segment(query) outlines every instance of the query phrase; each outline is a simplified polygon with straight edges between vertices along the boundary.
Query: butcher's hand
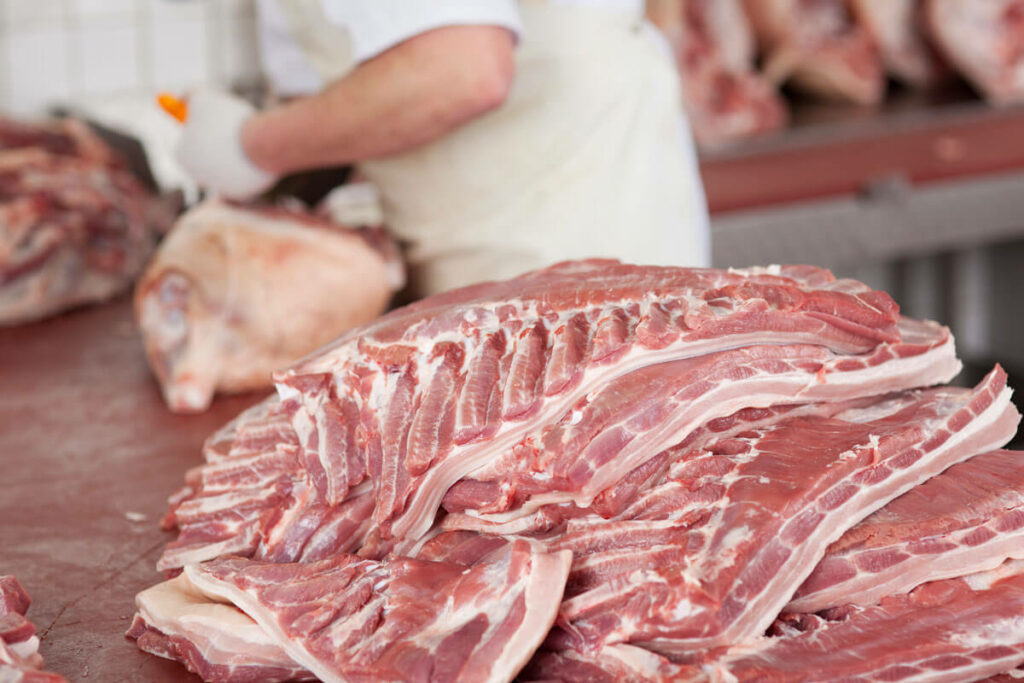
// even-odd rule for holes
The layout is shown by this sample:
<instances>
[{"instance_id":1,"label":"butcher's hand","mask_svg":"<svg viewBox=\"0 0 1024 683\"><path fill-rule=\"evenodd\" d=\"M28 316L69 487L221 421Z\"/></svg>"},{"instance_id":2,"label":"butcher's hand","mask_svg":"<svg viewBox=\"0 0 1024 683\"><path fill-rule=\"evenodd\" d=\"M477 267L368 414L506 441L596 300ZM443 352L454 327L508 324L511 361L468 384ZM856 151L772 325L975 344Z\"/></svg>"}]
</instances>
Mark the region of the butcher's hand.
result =
<instances>
[{"instance_id":1,"label":"butcher's hand","mask_svg":"<svg viewBox=\"0 0 1024 683\"><path fill-rule=\"evenodd\" d=\"M275 175L256 166L247 156L242 146L242 126L256 111L248 102L229 94L201 88L190 93L188 100L188 114L176 152L179 163L203 188L231 199L242 200L249 199L269 189L277 179Z\"/></svg>"}]
</instances>

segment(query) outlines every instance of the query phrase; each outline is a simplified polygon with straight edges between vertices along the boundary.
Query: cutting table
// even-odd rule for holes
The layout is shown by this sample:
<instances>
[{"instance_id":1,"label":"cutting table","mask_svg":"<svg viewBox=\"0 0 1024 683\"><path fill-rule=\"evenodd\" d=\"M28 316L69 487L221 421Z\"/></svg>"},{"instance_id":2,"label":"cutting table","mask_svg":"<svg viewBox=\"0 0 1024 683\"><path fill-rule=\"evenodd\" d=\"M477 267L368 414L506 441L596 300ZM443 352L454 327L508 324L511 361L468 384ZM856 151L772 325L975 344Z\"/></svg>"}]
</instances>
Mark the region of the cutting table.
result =
<instances>
[{"instance_id":1,"label":"cutting table","mask_svg":"<svg viewBox=\"0 0 1024 683\"><path fill-rule=\"evenodd\" d=\"M175 416L165 408L145 360L127 297L112 303L67 314L44 322L0 331L0 574L14 574L33 598L28 617L36 625L47 668L75 681L199 681L179 664L141 653L124 635L134 614L133 595L164 578L154 569L158 554L173 535L158 528L169 495L182 484L185 471L201 462L200 447L206 436L263 395L252 394L219 400L204 415Z\"/></svg>"},{"instance_id":2,"label":"cutting table","mask_svg":"<svg viewBox=\"0 0 1024 683\"><path fill-rule=\"evenodd\" d=\"M38 627L47 667L75 681L197 681L178 664L140 653L123 635L132 620L134 594L163 578L154 568L157 555L173 535L158 529L168 496L182 483L185 471L201 462L200 447L205 437L262 395L248 395L218 400L207 414L177 417L166 410L145 362L127 297L22 328L0 330L0 574L15 574L34 599L28 616ZM796 109L794 128L778 136L740 144L705 157L701 166L715 218L715 256L719 266L788 260L840 266L847 260L892 258L989 239L1006 239L1024 234L1020 219L1024 182L1024 148L1011 142L1024 136L1024 108L995 110L954 91L950 103L892 100L885 111ZM971 350L970 335L956 326L962 350Z\"/></svg>"}]
</instances>

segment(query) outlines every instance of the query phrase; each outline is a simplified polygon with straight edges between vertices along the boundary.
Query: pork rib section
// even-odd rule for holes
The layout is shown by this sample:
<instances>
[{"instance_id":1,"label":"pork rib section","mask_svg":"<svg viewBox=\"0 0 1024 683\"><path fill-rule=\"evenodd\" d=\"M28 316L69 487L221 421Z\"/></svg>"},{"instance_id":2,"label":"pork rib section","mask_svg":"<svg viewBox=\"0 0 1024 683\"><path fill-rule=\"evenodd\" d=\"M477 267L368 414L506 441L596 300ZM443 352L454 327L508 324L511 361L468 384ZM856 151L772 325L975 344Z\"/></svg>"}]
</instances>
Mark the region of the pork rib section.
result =
<instances>
[{"instance_id":1,"label":"pork rib section","mask_svg":"<svg viewBox=\"0 0 1024 683\"><path fill-rule=\"evenodd\" d=\"M824 615L790 615L773 626L774 637L761 637L685 666L651 652L628 645L607 646L587 653L573 650L539 652L524 670L522 681L558 680L564 683L610 683L621 681L716 683L756 681L776 683L826 681L934 681L1017 680L1009 676L992 680L986 677L1009 671L1024 662L1024 623L1020 618L1024 604L1024 568L1018 563L1011 563L990 572L925 584L909 594L887 597L877 606L831 610Z\"/></svg>"},{"instance_id":2,"label":"pork rib section","mask_svg":"<svg viewBox=\"0 0 1024 683\"><path fill-rule=\"evenodd\" d=\"M943 380L959 366L941 348L949 339L941 328L920 327L926 344L884 345L856 359L835 355L822 347L798 345L741 348L642 368L612 381L575 404L559 421L525 437L514 448L473 472L463 486L487 482L497 494L496 500L482 500L469 510L479 519L502 522L532 513L537 507L570 502L579 507L589 506L600 493L659 452L681 441L703 424L746 407L765 407L787 401L841 401ZM414 494L410 506L414 509L421 499L431 499L434 488L421 489ZM909 340L921 323L902 322ZM936 363L922 373L922 366Z\"/></svg>"},{"instance_id":3,"label":"pork rib section","mask_svg":"<svg viewBox=\"0 0 1024 683\"><path fill-rule=\"evenodd\" d=\"M997 367L976 389L936 388L889 397L872 406L848 410L831 418L809 416L787 419L709 444L700 452L679 454L664 482L641 495L623 514L611 520L588 518L572 519L554 547L573 551L573 569L559 618L566 626L561 643L590 650L603 644L631 643L678 656L751 639L764 631L821 559L829 543L862 518L931 476L977 453L1002 445L1014 435L1020 415L1010 403L1005 374Z\"/></svg>"},{"instance_id":4,"label":"pork rib section","mask_svg":"<svg viewBox=\"0 0 1024 683\"><path fill-rule=\"evenodd\" d=\"M157 564L159 569L168 570L230 554L281 562L315 561L343 552L356 552L370 530L373 501L368 484L355 487L346 500L335 506L324 505L307 482L297 455L296 438L289 421L289 406L272 397L240 415L210 438L203 448L207 463L186 474L186 486L171 498L171 509L164 521L165 528L180 530L177 538L168 545Z\"/></svg>"},{"instance_id":5,"label":"pork rib section","mask_svg":"<svg viewBox=\"0 0 1024 683\"><path fill-rule=\"evenodd\" d=\"M827 555L796 593L786 610L793 612L813 612L847 604L871 605L886 595L905 593L921 583L994 569L1008 559L1024 559L1024 452L1000 450L976 456L910 490L852 528L830 546Z\"/></svg>"},{"instance_id":6,"label":"pork rib section","mask_svg":"<svg viewBox=\"0 0 1024 683\"><path fill-rule=\"evenodd\" d=\"M215 392L237 392L270 386L272 371L289 365L352 327L368 322L380 314L405 279L396 247L381 228L351 229L299 209L241 206L208 200L182 215L147 267L136 291L135 307L149 362L159 380L167 404L176 413L206 410Z\"/></svg>"},{"instance_id":7,"label":"pork rib section","mask_svg":"<svg viewBox=\"0 0 1024 683\"><path fill-rule=\"evenodd\" d=\"M806 615L779 629L789 635L763 639L740 647L704 669L712 681L832 681L836 680L973 681L1014 669L1024 661L1024 565L1012 560L1000 568L983 573L925 584L908 594L885 598L879 605L865 608L853 607L819 616Z\"/></svg>"},{"instance_id":8,"label":"pork rib section","mask_svg":"<svg viewBox=\"0 0 1024 683\"><path fill-rule=\"evenodd\" d=\"M236 558L226 558L185 568L185 575L201 592L230 602L254 619L293 659L325 681L366 680L393 680L510 681L530 657L553 623L571 559L569 552L547 553L538 544L521 540L510 542L472 566L397 558L378 563L348 555L306 564L274 564Z\"/></svg>"},{"instance_id":9,"label":"pork rib section","mask_svg":"<svg viewBox=\"0 0 1024 683\"><path fill-rule=\"evenodd\" d=\"M261 627L234 606L215 601L199 592L183 574L138 593L136 597L137 613L127 634L142 651L182 663L190 671L199 675L205 681L216 681L220 683L239 683L256 680L269 681L315 680L311 673L295 663Z\"/></svg>"},{"instance_id":10,"label":"pork rib section","mask_svg":"<svg viewBox=\"0 0 1024 683\"><path fill-rule=\"evenodd\" d=\"M324 502L333 506L346 498L350 489L368 477L374 483L374 520L385 537L419 539L432 524L442 496L451 485L502 456L514 458L514 449L529 439L546 438L545 426L563 443L548 470L565 476L551 480L552 496L585 502L634 466L685 436L684 429L745 406L733 401L662 425L642 415L644 396L627 377L638 371L637 383L649 380L657 363L671 375L659 384L667 398L680 386L682 376L714 354L736 354L740 359L718 356L714 379L694 387L741 393L739 380L753 378L747 386L753 405L804 400L832 400L946 381L958 368L947 329L900 319L891 298L854 281L834 280L827 271L806 267L722 271L628 266L616 262L592 261L561 264L504 282L482 284L436 296L401 309L347 335L312 358L277 376L279 395L300 402L293 421L307 475ZM611 426L606 406L616 391L627 390L636 420L625 428L644 435L622 445L621 458L587 458L584 448L609 446L618 433ZM772 367L782 379L772 389ZM718 393L716 399L738 398Z\"/></svg>"}]
</instances>

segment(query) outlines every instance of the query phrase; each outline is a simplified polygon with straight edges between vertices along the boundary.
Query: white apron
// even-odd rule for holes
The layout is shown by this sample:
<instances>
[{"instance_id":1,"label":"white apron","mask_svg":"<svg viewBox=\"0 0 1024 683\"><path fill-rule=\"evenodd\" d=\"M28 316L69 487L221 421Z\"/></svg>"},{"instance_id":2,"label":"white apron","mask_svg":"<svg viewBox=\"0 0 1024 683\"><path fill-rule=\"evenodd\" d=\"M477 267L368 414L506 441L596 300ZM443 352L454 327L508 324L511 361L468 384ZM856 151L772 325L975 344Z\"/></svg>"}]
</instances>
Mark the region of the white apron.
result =
<instances>
[{"instance_id":1,"label":"white apron","mask_svg":"<svg viewBox=\"0 0 1024 683\"><path fill-rule=\"evenodd\" d=\"M653 28L638 15L604 7L561 5L540 0L520 1L523 31L517 51L515 80L505 104L436 141L401 154L360 164L361 170L380 190L386 224L407 243L411 278L417 294L424 295L482 280L504 278L561 260L590 257L612 257L633 263L706 266L710 259L707 212L691 139L683 118L678 78L670 54ZM315 51L322 40L303 40L304 51ZM323 55L311 57L310 62L324 64Z\"/></svg>"}]
</instances>

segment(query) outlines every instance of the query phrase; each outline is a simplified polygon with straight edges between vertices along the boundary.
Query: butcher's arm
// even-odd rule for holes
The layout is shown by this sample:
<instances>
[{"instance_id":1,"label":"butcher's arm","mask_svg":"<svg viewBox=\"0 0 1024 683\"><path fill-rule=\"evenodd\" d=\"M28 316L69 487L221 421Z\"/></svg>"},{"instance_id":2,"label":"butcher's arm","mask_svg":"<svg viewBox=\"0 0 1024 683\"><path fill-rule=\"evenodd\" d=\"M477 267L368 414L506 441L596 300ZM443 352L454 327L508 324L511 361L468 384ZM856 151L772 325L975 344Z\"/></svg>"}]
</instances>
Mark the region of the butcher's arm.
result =
<instances>
[{"instance_id":1,"label":"butcher's arm","mask_svg":"<svg viewBox=\"0 0 1024 683\"><path fill-rule=\"evenodd\" d=\"M431 141L503 103L514 76L514 35L505 28L490 26L455 26L435 29L410 38L362 64L319 94L255 114L245 124L242 131L243 150L252 162L267 171L280 174L324 166L341 165L396 153Z\"/></svg>"},{"instance_id":2,"label":"butcher's arm","mask_svg":"<svg viewBox=\"0 0 1024 683\"><path fill-rule=\"evenodd\" d=\"M668 36L675 47L675 39L682 34L685 28L684 23L685 12L683 0L646 0L645 5L646 18Z\"/></svg>"}]
</instances>

